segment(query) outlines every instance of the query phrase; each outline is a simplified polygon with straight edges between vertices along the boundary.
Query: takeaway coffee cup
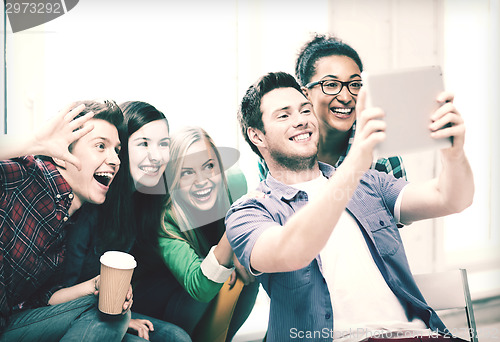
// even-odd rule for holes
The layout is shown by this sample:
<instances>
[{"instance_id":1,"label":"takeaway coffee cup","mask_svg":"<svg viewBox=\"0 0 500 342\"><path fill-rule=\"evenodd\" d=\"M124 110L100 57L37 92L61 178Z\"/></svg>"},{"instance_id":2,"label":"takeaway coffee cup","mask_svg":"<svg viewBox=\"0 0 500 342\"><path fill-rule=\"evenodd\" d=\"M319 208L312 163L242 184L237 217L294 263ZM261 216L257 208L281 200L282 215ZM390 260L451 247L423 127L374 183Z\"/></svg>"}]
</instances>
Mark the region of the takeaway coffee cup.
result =
<instances>
[{"instance_id":1,"label":"takeaway coffee cup","mask_svg":"<svg viewBox=\"0 0 500 342\"><path fill-rule=\"evenodd\" d=\"M99 292L99 300L98 307L101 312L112 315L121 314L128 290L129 290L132 274L137 264L133 256L124 252L114 251L108 251L103 254L100 259L101 265Z\"/></svg>"}]
</instances>

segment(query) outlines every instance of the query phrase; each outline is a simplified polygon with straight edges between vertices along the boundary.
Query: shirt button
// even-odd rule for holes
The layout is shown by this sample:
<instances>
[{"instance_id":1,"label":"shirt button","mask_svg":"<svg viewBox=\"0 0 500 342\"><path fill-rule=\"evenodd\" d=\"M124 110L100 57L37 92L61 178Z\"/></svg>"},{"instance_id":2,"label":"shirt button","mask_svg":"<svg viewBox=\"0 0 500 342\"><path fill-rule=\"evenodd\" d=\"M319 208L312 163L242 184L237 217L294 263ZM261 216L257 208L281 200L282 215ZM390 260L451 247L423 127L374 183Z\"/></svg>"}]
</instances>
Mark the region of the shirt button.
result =
<instances>
[{"instance_id":1,"label":"shirt button","mask_svg":"<svg viewBox=\"0 0 500 342\"><path fill-rule=\"evenodd\" d=\"M384 226L384 221L380 220L379 223L381 226Z\"/></svg>"},{"instance_id":2,"label":"shirt button","mask_svg":"<svg viewBox=\"0 0 500 342\"><path fill-rule=\"evenodd\" d=\"M56 196L57 199L60 199L61 197L60 193L59 195L58 193Z\"/></svg>"},{"instance_id":3,"label":"shirt button","mask_svg":"<svg viewBox=\"0 0 500 342\"><path fill-rule=\"evenodd\" d=\"M331 316L330 313L326 313L328 314L325 314L325 319L330 319Z\"/></svg>"},{"instance_id":4,"label":"shirt button","mask_svg":"<svg viewBox=\"0 0 500 342\"><path fill-rule=\"evenodd\" d=\"M65 222L69 219L68 218L66 215L63 219L64 223Z\"/></svg>"},{"instance_id":5,"label":"shirt button","mask_svg":"<svg viewBox=\"0 0 500 342\"><path fill-rule=\"evenodd\" d=\"M74 195L73 194L69 194L68 197L69 199L73 199Z\"/></svg>"}]
</instances>

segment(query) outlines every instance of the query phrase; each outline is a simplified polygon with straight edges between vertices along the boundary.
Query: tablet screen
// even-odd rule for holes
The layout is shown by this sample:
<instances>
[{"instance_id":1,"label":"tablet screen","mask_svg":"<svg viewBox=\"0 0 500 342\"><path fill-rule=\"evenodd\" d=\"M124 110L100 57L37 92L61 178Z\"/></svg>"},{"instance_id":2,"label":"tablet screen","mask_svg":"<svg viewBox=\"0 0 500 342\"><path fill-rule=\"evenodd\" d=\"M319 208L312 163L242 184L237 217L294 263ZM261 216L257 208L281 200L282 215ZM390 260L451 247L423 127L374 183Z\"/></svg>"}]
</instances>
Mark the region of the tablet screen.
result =
<instances>
[{"instance_id":1,"label":"tablet screen","mask_svg":"<svg viewBox=\"0 0 500 342\"><path fill-rule=\"evenodd\" d=\"M396 70L388 72L372 73L364 72L362 76L363 80L363 87L367 89L367 107L379 107L384 110L387 127L386 132L386 139L376 147L375 152L376 157L386 157L425 150L446 148L451 146L451 138L437 140L430 137L429 125L431 122L430 117L440 105L436 100L438 94L444 90L442 73L440 66L430 66L417 68Z\"/></svg>"}]
</instances>

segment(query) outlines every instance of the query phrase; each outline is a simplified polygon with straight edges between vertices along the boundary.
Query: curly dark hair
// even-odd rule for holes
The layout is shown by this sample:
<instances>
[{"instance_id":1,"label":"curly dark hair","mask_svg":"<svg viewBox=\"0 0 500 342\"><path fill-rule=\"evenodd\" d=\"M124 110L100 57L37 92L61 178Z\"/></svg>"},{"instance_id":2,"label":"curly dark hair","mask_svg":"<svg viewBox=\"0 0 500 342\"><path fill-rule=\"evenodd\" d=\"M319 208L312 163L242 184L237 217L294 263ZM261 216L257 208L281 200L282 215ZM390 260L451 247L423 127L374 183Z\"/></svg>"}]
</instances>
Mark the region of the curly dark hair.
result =
<instances>
[{"instance_id":1,"label":"curly dark hair","mask_svg":"<svg viewBox=\"0 0 500 342\"><path fill-rule=\"evenodd\" d=\"M300 84L304 86L310 82L312 76L316 71L316 62L321 58L334 55L341 56L345 56L351 58L358 66L361 72L364 69L360 58L357 52L350 46L335 36L319 34L315 34L313 38L304 45L299 52L296 62L295 71L296 76Z\"/></svg>"}]
</instances>

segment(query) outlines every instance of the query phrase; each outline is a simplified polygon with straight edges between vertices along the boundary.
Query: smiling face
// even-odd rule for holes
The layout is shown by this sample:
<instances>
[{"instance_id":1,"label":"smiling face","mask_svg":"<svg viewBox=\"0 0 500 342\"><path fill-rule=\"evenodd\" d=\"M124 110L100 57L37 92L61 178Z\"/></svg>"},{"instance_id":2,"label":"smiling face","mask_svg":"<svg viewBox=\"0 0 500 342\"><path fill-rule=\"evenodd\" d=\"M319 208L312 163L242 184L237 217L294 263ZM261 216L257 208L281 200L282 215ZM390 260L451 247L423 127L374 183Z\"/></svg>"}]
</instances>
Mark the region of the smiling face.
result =
<instances>
[{"instance_id":1,"label":"smiling face","mask_svg":"<svg viewBox=\"0 0 500 342\"><path fill-rule=\"evenodd\" d=\"M208 143L203 139L195 142L186 150L186 155L183 159L182 166L180 173L179 188L179 195L185 202L197 209L203 211L211 210L214 206L217 199L218 191L220 191L222 180L220 166L214 151Z\"/></svg>"},{"instance_id":2,"label":"smiling face","mask_svg":"<svg viewBox=\"0 0 500 342\"><path fill-rule=\"evenodd\" d=\"M357 96L353 95L348 91L347 87L343 87L342 91L336 95L327 95L323 93L320 84L307 90L307 95L314 107L314 110L317 116L321 126L328 130L332 129L344 132L350 130L356 118L355 108ZM361 73L357 64L350 58L346 56L341 56L334 55L321 58L316 62L315 67L316 71L309 81L314 82L324 80L336 80L345 82L350 81L361 81Z\"/></svg>"},{"instance_id":3,"label":"smiling face","mask_svg":"<svg viewBox=\"0 0 500 342\"><path fill-rule=\"evenodd\" d=\"M129 155L130 172L135 184L139 184L146 187L152 187L156 186L165 170L170 154L170 139L167 124L165 120L155 120L143 126L129 137L128 145Z\"/></svg>"},{"instance_id":4,"label":"smiling face","mask_svg":"<svg viewBox=\"0 0 500 342\"><path fill-rule=\"evenodd\" d=\"M314 114L311 103L306 99L302 93L293 88L277 88L264 95L261 102L262 119L266 134L259 133L262 140L261 152L266 159L270 156L270 161L293 170L306 169L315 164L318 145L318 135L317 120Z\"/></svg>"},{"instance_id":5,"label":"smiling face","mask_svg":"<svg viewBox=\"0 0 500 342\"><path fill-rule=\"evenodd\" d=\"M120 162L118 155L120 148L120 141L116 127L108 122L100 119L91 119L85 125L94 124L94 129L74 143L71 152L76 157L80 160L82 167L80 171L73 165L65 162L62 169L59 161L58 163L58 169L71 187L73 192L74 196L70 211L73 212L86 202L101 204L104 202L109 186L120 166Z\"/></svg>"}]
</instances>

